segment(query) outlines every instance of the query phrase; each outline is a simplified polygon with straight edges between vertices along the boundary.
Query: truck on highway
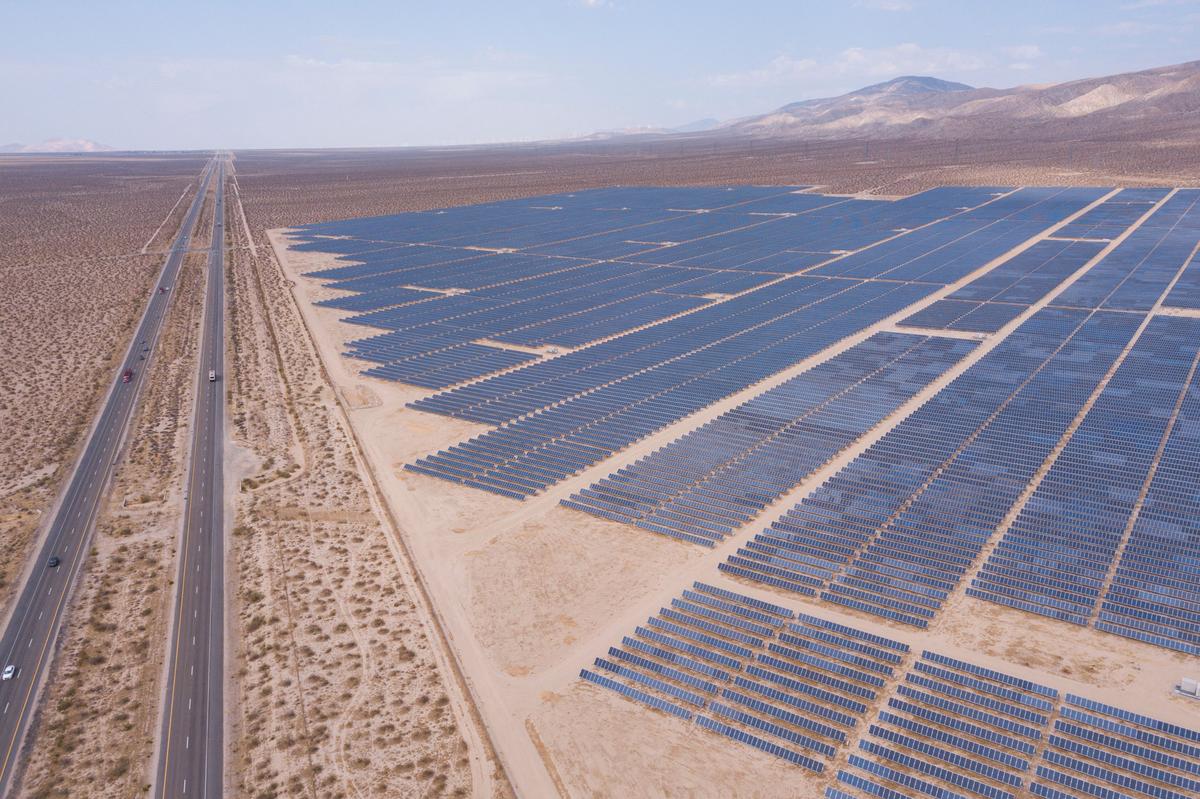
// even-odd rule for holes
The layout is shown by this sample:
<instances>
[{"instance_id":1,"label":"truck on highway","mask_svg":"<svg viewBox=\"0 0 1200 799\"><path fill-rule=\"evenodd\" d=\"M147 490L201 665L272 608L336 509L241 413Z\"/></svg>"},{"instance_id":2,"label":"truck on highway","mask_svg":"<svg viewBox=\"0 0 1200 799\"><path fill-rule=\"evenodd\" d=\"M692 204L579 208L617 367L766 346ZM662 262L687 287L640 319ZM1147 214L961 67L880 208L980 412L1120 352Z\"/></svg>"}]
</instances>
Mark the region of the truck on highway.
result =
<instances>
[{"instance_id":1,"label":"truck on highway","mask_svg":"<svg viewBox=\"0 0 1200 799\"><path fill-rule=\"evenodd\" d=\"M130 383L134 374L133 368L127 368L122 375L122 383Z\"/></svg>"}]
</instances>

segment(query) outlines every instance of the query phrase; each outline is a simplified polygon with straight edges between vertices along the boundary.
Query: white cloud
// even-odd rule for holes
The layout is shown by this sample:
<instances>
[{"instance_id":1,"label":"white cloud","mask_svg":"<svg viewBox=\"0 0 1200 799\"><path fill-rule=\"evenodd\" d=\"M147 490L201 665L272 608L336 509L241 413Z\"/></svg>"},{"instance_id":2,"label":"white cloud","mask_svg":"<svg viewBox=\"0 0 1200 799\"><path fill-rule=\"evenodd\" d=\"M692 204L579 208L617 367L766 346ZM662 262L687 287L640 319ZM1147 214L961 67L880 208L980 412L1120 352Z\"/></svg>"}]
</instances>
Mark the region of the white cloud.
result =
<instances>
[{"instance_id":1,"label":"white cloud","mask_svg":"<svg viewBox=\"0 0 1200 799\"><path fill-rule=\"evenodd\" d=\"M1120 7L1125 10L1136 10L1172 6L1180 6L1195 5L1199 0L1135 0Z\"/></svg>"},{"instance_id":2,"label":"white cloud","mask_svg":"<svg viewBox=\"0 0 1200 799\"><path fill-rule=\"evenodd\" d=\"M781 55L775 57L763 67L737 72L716 75L709 79L712 85L722 87L741 87L774 85L790 83L812 73L818 66L818 62L813 59L796 59L786 55Z\"/></svg>"},{"instance_id":3,"label":"white cloud","mask_svg":"<svg viewBox=\"0 0 1200 799\"><path fill-rule=\"evenodd\" d=\"M1102 25L1095 28L1095 33L1106 36L1115 37L1137 37L1152 33L1157 33L1167 30L1167 26L1159 24L1132 20L1126 20L1118 22Z\"/></svg>"},{"instance_id":4,"label":"white cloud","mask_svg":"<svg viewBox=\"0 0 1200 799\"><path fill-rule=\"evenodd\" d=\"M312 91L314 87L328 91L342 91L352 94L384 90L417 93L433 100L458 102L477 99L501 90L535 86L546 81L547 76L539 72L510 65L503 55L492 57L487 55L467 65L437 61L401 62L348 59L328 60L292 55L267 67L267 76L274 81L292 88Z\"/></svg>"},{"instance_id":5,"label":"white cloud","mask_svg":"<svg viewBox=\"0 0 1200 799\"><path fill-rule=\"evenodd\" d=\"M913 4L904 0L856 0L855 5L861 7L890 12L906 12L913 10Z\"/></svg>"},{"instance_id":6,"label":"white cloud","mask_svg":"<svg viewBox=\"0 0 1200 799\"><path fill-rule=\"evenodd\" d=\"M959 73L979 70L987 65L987 58L977 53L947 48L926 48L913 43L905 43L890 47L880 48L851 48L844 50L834 62L834 68L842 74L872 77L887 77L912 73L933 74L949 72Z\"/></svg>"},{"instance_id":7,"label":"white cloud","mask_svg":"<svg viewBox=\"0 0 1200 799\"><path fill-rule=\"evenodd\" d=\"M796 84L806 79L827 78L867 80L894 77L905 74L958 74L980 70L989 64L989 59L981 54L947 48L925 48L912 42L883 48L848 48L827 61L810 58L797 58L787 55L776 56L764 66L741 71L715 75L709 78L709 84L718 87L760 87Z\"/></svg>"},{"instance_id":8,"label":"white cloud","mask_svg":"<svg viewBox=\"0 0 1200 799\"><path fill-rule=\"evenodd\" d=\"M1042 57L1043 53L1039 46L1030 44L1005 47L1001 51L1010 58L1022 61L1032 61Z\"/></svg>"}]
</instances>

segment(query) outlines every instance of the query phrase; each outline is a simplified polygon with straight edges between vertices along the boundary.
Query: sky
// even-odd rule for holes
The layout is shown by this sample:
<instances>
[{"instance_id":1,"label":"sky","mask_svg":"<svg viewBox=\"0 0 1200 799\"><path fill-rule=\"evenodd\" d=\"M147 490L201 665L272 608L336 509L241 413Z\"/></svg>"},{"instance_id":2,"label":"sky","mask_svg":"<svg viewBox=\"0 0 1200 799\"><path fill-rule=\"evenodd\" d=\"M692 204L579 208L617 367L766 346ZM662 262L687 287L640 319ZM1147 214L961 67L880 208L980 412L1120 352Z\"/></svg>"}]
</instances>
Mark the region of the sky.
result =
<instances>
[{"instance_id":1,"label":"sky","mask_svg":"<svg viewBox=\"0 0 1200 799\"><path fill-rule=\"evenodd\" d=\"M52 138L85 138L123 149L265 148L442 145L561 138L617 129L678 126L708 118L727 119L765 112L790 102L836 94L904 74L929 75L979 86L1005 87L1110 74L1199 59L1200 0L1003 0L767 0L659 2L652 0L551 0L464 2L450 0L174 2L0 0L0 143L35 143Z\"/></svg>"}]
</instances>

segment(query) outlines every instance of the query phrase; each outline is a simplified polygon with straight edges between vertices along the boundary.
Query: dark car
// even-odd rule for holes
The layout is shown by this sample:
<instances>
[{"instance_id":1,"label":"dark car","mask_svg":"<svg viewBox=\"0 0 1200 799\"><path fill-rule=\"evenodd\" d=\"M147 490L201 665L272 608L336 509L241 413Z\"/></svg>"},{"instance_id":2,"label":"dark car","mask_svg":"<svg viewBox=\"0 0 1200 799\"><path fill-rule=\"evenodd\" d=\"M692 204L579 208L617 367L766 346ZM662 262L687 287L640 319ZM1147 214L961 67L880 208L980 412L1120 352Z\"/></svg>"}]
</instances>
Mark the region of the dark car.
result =
<instances>
[{"instance_id":1,"label":"dark car","mask_svg":"<svg viewBox=\"0 0 1200 799\"><path fill-rule=\"evenodd\" d=\"M59 556L51 556L46 563L49 568L55 568L59 566L61 562Z\"/></svg>"}]
</instances>

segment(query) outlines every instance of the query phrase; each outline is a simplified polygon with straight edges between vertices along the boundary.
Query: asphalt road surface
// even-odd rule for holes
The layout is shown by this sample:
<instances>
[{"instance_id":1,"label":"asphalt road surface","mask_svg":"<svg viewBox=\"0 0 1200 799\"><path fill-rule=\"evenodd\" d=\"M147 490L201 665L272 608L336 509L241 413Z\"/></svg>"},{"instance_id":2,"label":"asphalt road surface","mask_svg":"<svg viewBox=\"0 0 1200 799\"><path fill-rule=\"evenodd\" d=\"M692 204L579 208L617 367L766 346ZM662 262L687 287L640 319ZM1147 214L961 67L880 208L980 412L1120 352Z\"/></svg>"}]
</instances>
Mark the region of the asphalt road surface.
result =
<instances>
[{"instance_id":1,"label":"asphalt road surface","mask_svg":"<svg viewBox=\"0 0 1200 799\"><path fill-rule=\"evenodd\" d=\"M42 546L24 582L0 640L0 664L14 666L14 677L0 682L0 795L8 795L12 788L10 782L19 759L22 742L36 708L43 677L48 668L72 588L77 579L88 551L98 511L118 456L154 350L173 287L186 252L210 181L217 169L215 160L208 165L200 186L175 239L130 346L120 366L100 414L55 510ZM58 566L50 567L51 558L58 558ZM131 372L128 383L122 379L127 370Z\"/></svg>"},{"instance_id":2,"label":"asphalt road surface","mask_svg":"<svg viewBox=\"0 0 1200 799\"><path fill-rule=\"evenodd\" d=\"M220 163L212 238L208 256L206 301L199 361L191 454L176 590L173 627L168 667L154 796L175 798L223 796L223 635L224 539L223 534L224 336L224 161Z\"/></svg>"}]
</instances>

